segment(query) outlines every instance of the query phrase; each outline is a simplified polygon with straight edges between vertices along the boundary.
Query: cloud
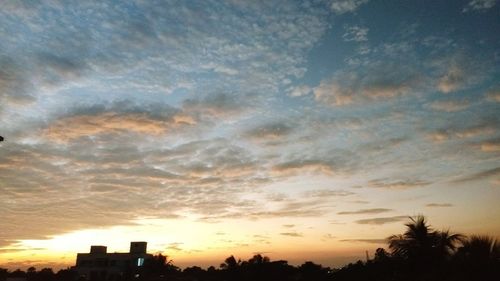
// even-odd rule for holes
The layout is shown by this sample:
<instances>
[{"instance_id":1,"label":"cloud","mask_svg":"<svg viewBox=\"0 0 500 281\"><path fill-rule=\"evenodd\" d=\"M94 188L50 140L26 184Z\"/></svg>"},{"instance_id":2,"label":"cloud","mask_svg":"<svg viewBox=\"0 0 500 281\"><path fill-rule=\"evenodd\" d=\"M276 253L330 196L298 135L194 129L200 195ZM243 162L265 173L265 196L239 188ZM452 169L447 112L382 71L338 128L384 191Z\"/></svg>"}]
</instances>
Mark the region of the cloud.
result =
<instances>
[{"instance_id":1,"label":"cloud","mask_svg":"<svg viewBox=\"0 0 500 281\"><path fill-rule=\"evenodd\" d=\"M44 239L51 235L87 228L134 224L134 219L143 216L163 218L179 218L179 213L189 213L201 216L209 216L213 214L236 215L244 218L247 211L257 216L278 216L309 214L319 215L323 210L313 209L314 203L302 207L292 206L274 211L264 211L253 202L237 198L256 184L261 185L266 179L259 175L258 167L249 152L222 139L192 142L167 148L158 146L158 142L145 138L139 149L134 142L89 142L81 140L61 145L56 143L24 144L9 143L0 150L0 189L5 206L0 224L0 245L7 245L18 239ZM29 224L22 228L18 227L19 221Z\"/></svg>"},{"instance_id":2,"label":"cloud","mask_svg":"<svg viewBox=\"0 0 500 281\"><path fill-rule=\"evenodd\" d=\"M306 85L302 85L291 88L289 91L289 95L293 97L305 96L306 95L310 94L312 90L312 88Z\"/></svg>"},{"instance_id":3,"label":"cloud","mask_svg":"<svg viewBox=\"0 0 500 281\"><path fill-rule=\"evenodd\" d=\"M342 197L349 196L357 194L355 193L350 191L342 190L320 189L316 190L312 190L305 192L304 191L304 196L309 197L327 198L330 197Z\"/></svg>"},{"instance_id":4,"label":"cloud","mask_svg":"<svg viewBox=\"0 0 500 281\"><path fill-rule=\"evenodd\" d=\"M179 251L183 251L183 250L180 246L184 243L178 242L173 242L168 245L166 249L170 251L179 252Z\"/></svg>"},{"instance_id":5,"label":"cloud","mask_svg":"<svg viewBox=\"0 0 500 281\"><path fill-rule=\"evenodd\" d=\"M333 0L331 4L331 9L337 14L342 14L350 12L354 12L360 6L366 3L370 0Z\"/></svg>"},{"instance_id":6,"label":"cloud","mask_svg":"<svg viewBox=\"0 0 500 281\"><path fill-rule=\"evenodd\" d=\"M2 105L0 108L2 111L2 107L8 104L11 105L16 105L29 103L35 101L35 97L29 93L29 90L32 86L30 82L26 80L24 71L21 66L17 65L12 59L0 56L0 100Z\"/></svg>"},{"instance_id":7,"label":"cloud","mask_svg":"<svg viewBox=\"0 0 500 281\"><path fill-rule=\"evenodd\" d=\"M345 26L344 28L345 32L342 36L343 40L347 42L352 41L359 42L368 41L367 36L369 29L364 27L356 26Z\"/></svg>"},{"instance_id":8,"label":"cloud","mask_svg":"<svg viewBox=\"0 0 500 281\"><path fill-rule=\"evenodd\" d=\"M375 63L368 66L364 66L362 70L337 72L331 79L321 81L320 85L314 88L313 91L316 101L331 106L340 106L371 101L384 100L408 94L417 89L421 79L419 74L408 68L397 65L382 63Z\"/></svg>"},{"instance_id":9,"label":"cloud","mask_svg":"<svg viewBox=\"0 0 500 281\"><path fill-rule=\"evenodd\" d=\"M152 120L142 115L132 114L122 114L114 112L110 112L99 115L93 115L70 117L58 120L58 121L50 126L44 133L45 136L53 140L66 141L76 139L81 137L85 137L107 133L117 133L125 131L128 131L140 134L160 135L165 133L167 128L166 123L158 120Z\"/></svg>"},{"instance_id":10,"label":"cloud","mask_svg":"<svg viewBox=\"0 0 500 281\"><path fill-rule=\"evenodd\" d=\"M371 209L363 209L355 211L347 211L339 212L336 214L343 215L362 214L377 214L381 213L388 212L392 211L392 209L380 208L375 208Z\"/></svg>"},{"instance_id":11,"label":"cloud","mask_svg":"<svg viewBox=\"0 0 500 281\"><path fill-rule=\"evenodd\" d=\"M495 6L497 2L497 0L472 0L463 8L462 12L477 11L481 11L489 9Z\"/></svg>"},{"instance_id":12,"label":"cloud","mask_svg":"<svg viewBox=\"0 0 500 281\"><path fill-rule=\"evenodd\" d=\"M315 173L319 173L331 175L336 172L336 167L335 169L336 164L330 161L318 160L310 159L312 160L294 160L281 163L273 166L272 171L276 174L283 174L287 175L305 173L310 172Z\"/></svg>"},{"instance_id":13,"label":"cloud","mask_svg":"<svg viewBox=\"0 0 500 281\"><path fill-rule=\"evenodd\" d=\"M437 90L445 94L451 93L466 89L473 85L477 84L484 79L488 72L489 62L483 62L473 54L468 54L464 52L458 52L453 55L441 58L434 61L430 61L430 63L437 72L435 77Z\"/></svg>"},{"instance_id":14,"label":"cloud","mask_svg":"<svg viewBox=\"0 0 500 281\"><path fill-rule=\"evenodd\" d=\"M286 228L292 228L296 226L293 224L284 224L286 225L281 225Z\"/></svg>"},{"instance_id":15,"label":"cloud","mask_svg":"<svg viewBox=\"0 0 500 281\"><path fill-rule=\"evenodd\" d=\"M427 206L425 207L435 207L439 208L444 207L453 207L453 204L447 203L430 203L425 205Z\"/></svg>"},{"instance_id":16,"label":"cloud","mask_svg":"<svg viewBox=\"0 0 500 281\"><path fill-rule=\"evenodd\" d=\"M385 239L341 239L343 240L338 240L342 242L358 243L362 243L379 244L386 244L387 242L387 240Z\"/></svg>"},{"instance_id":17,"label":"cloud","mask_svg":"<svg viewBox=\"0 0 500 281\"><path fill-rule=\"evenodd\" d=\"M475 138L488 136L496 134L497 128L497 122L496 118L484 118L484 119L471 126L465 126L462 123L456 126L450 126L447 128L440 129L430 132L426 133L427 137L431 140L439 143L448 140L456 138L460 139L469 138ZM483 141L482 143L488 145L489 141ZM475 144L481 148L481 143Z\"/></svg>"},{"instance_id":18,"label":"cloud","mask_svg":"<svg viewBox=\"0 0 500 281\"><path fill-rule=\"evenodd\" d=\"M259 141L276 141L281 139L289 135L294 131L294 127L290 125L285 122L273 122L259 126L258 126L245 132L243 136L252 140Z\"/></svg>"},{"instance_id":19,"label":"cloud","mask_svg":"<svg viewBox=\"0 0 500 281\"><path fill-rule=\"evenodd\" d=\"M487 92L486 97L487 100L493 102L500 102L500 90L492 90Z\"/></svg>"},{"instance_id":20,"label":"cloud","mask_svg":"<svg viewBox=\"0 0 500 281\"><path fill-rule=\"evenodd\" d=\"M362 145L360 149L367 152L381 152L395 149L401 146L401 145L410 140L406 137L394 137L396 138L383 139L376 141L370 142L366 144Z\"/></svg>"},{"instance_id":21,"label":"cloud","mask_svg":"<svg viewBox=\"0 0 500 281\"><path fill-rule=\"evenodd\" d=\"M247 95L239 96L222 93L218 93L216 94L208 95L201 99L200 98L188 99L184 100L183 105L183 110L191 115L201 114L210 117L227 117L235 115L239 115L246 111L251 109L253 104L255 107L256 97L253 95Z\"/></svg>"},{"instance_id":22,"label":"cloud","mask_svg":"<svg viewBox=\"0 0 500 281\"><path fill-rule=\"evenodd\" d=\"M450 112L454 112L461 111L466 109L470 106L470 102L467 100L438 100L438 101L431 102L429 106L433 109L439 111Z\"/></svg>"},{"instance_id":23,"label":"cloud","mask_svg":"<svg viewBox=\"0 0 500 281\"><path fill-rule=\"evenodd\" d=\"M321 172L319 173L331 174L335 171L332 164L324 161L318 160L297 160L295 161L290 161L282 163L276 165L272 168L274 172L283 173L298 173L308 171Z\"/></svg>"},{"instance_id":24,"label":"cloud","mask_svg":"<svg viewBox=\"0 0 500 281\"><path fill-rule=\"evenodd\" d=\"M208 97L202 102L213 103L206 110L198 102L200 92L206 95L226 93L238 100L250 93L256 95L274 94L291 79L302 77L307 69L302 65L310 50L328 28L327 5L303 5L297 2L284 2L279 5L271 5L262 1L251 4L237 4L230 2L220 2L216 5L184 3L163 3L135 2L134 16L130 16L131 11L124 4L104 7L97 1L88 1L71 7L53 1L44 5L26 4L5 4L0 14L2 29L0 36L16 32L17 36L3 36L0 63L0 104L5 105L7 100L22 103L43 101L71 106L83 99L101 98L108 101L125 96L140 100L150 94L162 95L188 92L190 101L185 105L197 107L201 112L218 114L229 111L220 99L213 101ZM76 23L74 18L86 18L85 23ZM58 13L58 20L54 21L51 16ZM165 19L173 24L165 24Z\"/></svg>"},{"instance_id":25,"label":"cloud","mask_svg":"<svg viewBox=\"0 0 500 281\"><path fill-rule=\"evenodd\" d=\"M43 130L42 135L49 139L62 142L70 141L84 137L89 137L106 134L135 133L141 135L149 135L158 136L174 130L188 125L192 125L195 121L187 116L185 116L177 110L168 106L163 105L144 105L140 107L128 104L128 102L118 102L107 106L98 106L76 109L71 113L66 116L63 116L50 123L48 127Z\"/></svg>"},{"instance_id":26,"label":"cloud","mask_svg":"<svg viewBox=\"0 0 500 281\"><path fill-rule=\"evenodd\" d=\"M408 216L395 216L391 217L388 217L374 218L358 220L355 222L359 224L363 224L382 225L388 223L392 223L397 222L408 219Z\"/></svg>"},{"instance_id":27,"label":"cloud","mask_svg":"<svg viewBox=\"0 0 500 281\"><path fill-rule=\"evenodd\" d=\"M302 237L304 236L300 233L294 232L283 232L285 233L281 233L279 234L283 236L298 237Z\"/></svg>"},{"instance_id":28,"label":"cloud","mask_svg":"<svg viewBox=\"0 0 500 281\"><path fill-rule=\"evenodd\" d=\"M231 210L227 210L201 217L199 221L210 222L217 222L223 219L239 219L258 220L274 218L280 218L287 217L291 218L298 217L317 217L322 216L330 212L332 208L331 197L318 197L300 196L296 198L289 198L285 200L274 202L266 208L261 207L265 205L265 202L253 201L246 205L234 205ZM237 203L242 204L242 202Z\"/></svg>"},{"instance_id":29,"label":"cloud","mask_svg":"<svg viewBox=\"0 0 500 281\"><path fill-rule=\"evenodd\" d=\"M384 179L377 179L369 181L369 186L375 188L388 189L397 190L401 190L420 187L425 186L431 184L431 182L420 180L405 179L403 180L390 180L386 178Z\"/></svg>"},{"instance_id":30,"label":"cloud","mask_svg":"<svg viewBox=\"0 0 500 281\"><path fill-rule=\"evenodd\" d=\"M487 140L480 143L479 144L481 151L486 152L499 152L500 150L500 138L496 138L496 139Z\"/></svg>"},{"instance_id":31,"label":"cloud","mask_svg":"<svg viewBox=\"0 0 500 281\"><path fill-rule=\"evenodd\" d=\"M328 233L324 235L323 234L322 239L323 241L327 240L331 240L336 238L336 236L334 236L331 234Z\"/></svg>"},{"instance_id":32,"label":"cloud","mask_svg":"<svg viewBox=\"0 0 500 281\"><path fill-rule=\"evenodd\" d=\"M495 168L467 175L451 181L453 183L465 183L470 182L487 179L488 178L500 176L500 166Z\"/></svg>"},{"instance_id":33,"label":"cloud","mask_svg":"<svg viewBox=\"0 0 500 281\"><path fill-rule=\"evenodd\" d=\"M450 134L448 131L444 130L437 130L439 131L430 132L426 134L428 139L435 142L442 142L449 139L450 138Z\"/></svg>"},{"instance_id":34,"label":"cloud","mask_svg":"<svg viewBox=\"0 0 500 281\"><path fill-rule=\"evenodd\" d=\"M437 87L440 91L444 93L448 93L456 91L465 87L465 84L467 77L465 70L458 66L454 64L455 65L451 65L446 74L439 79L438 82Z\"/></svg>"}]
</instances>

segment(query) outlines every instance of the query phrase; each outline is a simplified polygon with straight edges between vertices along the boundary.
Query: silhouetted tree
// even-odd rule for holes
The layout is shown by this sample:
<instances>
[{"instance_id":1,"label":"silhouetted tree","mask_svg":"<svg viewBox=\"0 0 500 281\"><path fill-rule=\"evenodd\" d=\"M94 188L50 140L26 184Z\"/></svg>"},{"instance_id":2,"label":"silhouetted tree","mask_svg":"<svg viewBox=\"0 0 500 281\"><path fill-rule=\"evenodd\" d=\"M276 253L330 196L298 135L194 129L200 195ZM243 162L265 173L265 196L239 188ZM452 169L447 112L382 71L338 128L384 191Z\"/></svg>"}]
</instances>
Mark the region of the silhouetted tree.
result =
<instances>
[{"instance_id":1,"label":"silhouetted tree","mask_svg":"<svg viewBox=\"0 0 500 281\"><path fill-rule=\"evenodd\" d=\"M306 281L309 280L328 280L329 278L329 268L325 268L318 264L308 261L303 264L298 268L300 275L299 281L300 280Z\"/></svg>"},{"instance_id":2,"label":"silhouetted tree","mask_svg":"<svg viewBox=\"0 0 500 281\"><path fill-rule=\"evenodd\" d=\"M8 275L8 270L3 268L0 268L0 281L5 281Z\"/></svg>"},{"instance_id":3,"label":"silhouetted tree","mask_svg":"<svg viewBox=\"0 0 500 281\"><path fill-rule=\"evenodd\" d=\"M177 266L175 266L171 260L168 260L168 257L161 254L153 255L153 258L146 260L143 267L140 269L139 274L141 280L149 280L154 278L159 277L167 279L172 279L179 275L181 271Z\"/></svg>"},{"instance_id":4,"label":"silhouetted tree","mask_svg":"<svg viewBox=\"0 0 500 281\"><path fill-rule=\"evenodd\" d=\"M62 269L57 272L55 276L55 280L60 281L72 281L77 279L77 272L74 270L70 268L66 268L68 269Z\"/></svg>"},{"instance_id":5,"label":"silhouetted tree","mask_svg":"<svg viewBox=\"0 0 500 281\"><path fill-rule=\"evenodd\" d=\"M390 259L390 255L385 249L381 248L377 248L375 252L374 261L375 262L383 263L388 261Z\"/></svg>"},{"instance_id":6,"label":"silhouetted tree","mask_svg":"<svg viewBox=\"0 0 500 281\"><path fill-rule=\"evenodd\" d=\"M26 278L26 272L23 271L19 269L16 269L16 270L10 273L9 276L9 277L18 278Z\"/></svg>"},{"instance_id":7,"label":"silhouetted tree","mask_svg":"<svg viewBox=\"0 0 500 281\"><path fill-rule=\"evenodd\" d=\"M461 276L465 276L469 280L482 280L487 281L500 280L500 246L494 237L473 235L462 242L462 247L459 247L454 257L455 267L460 273Z\"/></svg>"},{"instance_id":8,"label":"silhouetted tree","mask_svg":"<svg viewBox=\"0 0 500 281\"><path fill-rule=\"evenodd\" d=\"M235 269L240 266L241 260L239 260L237 261L231 254L231 256L225 259L224 263L221 263L220 268L223 269L231 270Z\"/></svg>"},{"instance_id":9,"label":"silhouetted tree","mask_svg":"<svg viewBox=\"0 0 500 281\"><path fill-rule=\"evenodd\" d=\"M388 238L389 242L389 247L391 250L393 255L399 257L417 262L421 262L430 256L433 249L434 236L435 234L427 223L424 216L418 216L415 218L410 217L411 222L404 224L408 227L404 234L397 235L393 235Z\"/></svg>"},{"instance_id":10,"label":"silhouetted tree","mask_svg":"<svg viewBox=\"0 0 500 281\"><path fill-rule=\"evenodd\" d=\"M55 275L52 269L50 268L44 268L38 272L36 276L36 281L51 281L55 279Z\"/></svg>"},{"instance_id":11,"label":"silhouetted tree","mask_svg":"<svg viewBox=\"0 0 500 281\"><path fill-rule=\"evenodd\" d=\"M486 262L490 260L498 259L500 256L499 246L496 241L493 237L473 235L463 241L463 245L458 249L457 256L461 257L469 261L480 262Z\"/></svg>"},{"instance_id":12,"label":"silhouetted tree","mask_svg":"<svg viewBox=\"0 0 500 281\"><path fill-rule=\"evenodd\" d=\"M458 234L453 234L448 230L444 231L434 233L434 242L432 246L435 250L434 253L439 260L442 261L450 257L455 251L457 249L457 245L462 242L465 238L465 236Z\"/></svg>"},{"instance_id":13,"label":"silhouetted tree","mask_svg":"<svg viewBox=\"0 0 500 281\"><path fill-rule=\"evenodd\" d=\"M159 254L150 259L146 260L144 266L123 277L120 281L269 281L358 281L362 280L395 281L401 280L410 281L468 281L472 280L487 281L500 281L500 246L494 238L487 236L472 236L467 238L459 234L454 234L449 231L434 231L427 223L423 216L417 216L405 224L406 229L403 234L393 235L388 238L390 253L381 247L377 249L373 259L349 264L339 269L331 269L309 261L297 267L289 265L285 260L273 261L268 257L257 254L244 262L232 256L226 258L218 270L212 266L205 270L197 266L188 267L182 271L166 256ZM45 268L37 272L35 268L31 266L26 272L18 270L11 272L0 268L0 281L5 281L7 277L18 278L26 278L30 281L77 281L76 271L69 269L61 270L55 274L50 268Z\"/></svg>"},{"instance_id":14,"label":"silhouetted tree","mask_svg":"<svg viewBox=\"0 0 500 281\"><path fill-rule=\"evenodd\" d=\"M26 274L26 278L28 281L32 281L36 280L36 276L37 272L35 267L32 266L28 268Z\"/></svg>"}]
</instances>

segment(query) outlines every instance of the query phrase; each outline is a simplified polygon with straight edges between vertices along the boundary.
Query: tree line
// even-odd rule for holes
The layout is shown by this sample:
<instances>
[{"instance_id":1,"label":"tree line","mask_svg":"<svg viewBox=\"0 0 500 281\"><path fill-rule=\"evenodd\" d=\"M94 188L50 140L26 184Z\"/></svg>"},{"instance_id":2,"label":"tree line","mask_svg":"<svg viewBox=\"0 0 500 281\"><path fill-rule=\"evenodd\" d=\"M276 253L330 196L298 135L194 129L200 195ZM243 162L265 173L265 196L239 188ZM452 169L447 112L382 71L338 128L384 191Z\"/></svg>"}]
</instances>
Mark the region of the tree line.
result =
<instances>
[{"instance_id":1,"label":"tree line","mask_svg":"<svg viewBox=\"0 0 500 281\"><path fill-rule=\"evenodd\" d=\"M182 270L161 254L155 255L153 259L147 260L138 275L130 276L123 280L152 281L168 280L173 281L322 281L326 280L341 281L375 280L382 281L396 281L400 280L417 281L436 281L440 280L459 281L471 280L488 281L500 281L500 246L493 237L473 235L469 236L453 233L448 230L442 231L433 230L423 216L416 216L405 224L406 230L403 234L393 235L387 238L388 249L380 248L376 250L374 258L366 261L358 261L339 268L332 269L309 261L299 266L291 266L286 260L271 261L269 257L258 254L247 260L237 259L233 256L228 257L217 268L213 266L206 269L196 266L189 267ZM49 268L45 268L39 271L32 267L25 272L20 270L10 272L5 269L0 269L0 281L4 281L8 278L24 278L28 281L75 281L79 279L74 269L69 268L61 270L55 273Z\"/></svg>"}]
</instances>

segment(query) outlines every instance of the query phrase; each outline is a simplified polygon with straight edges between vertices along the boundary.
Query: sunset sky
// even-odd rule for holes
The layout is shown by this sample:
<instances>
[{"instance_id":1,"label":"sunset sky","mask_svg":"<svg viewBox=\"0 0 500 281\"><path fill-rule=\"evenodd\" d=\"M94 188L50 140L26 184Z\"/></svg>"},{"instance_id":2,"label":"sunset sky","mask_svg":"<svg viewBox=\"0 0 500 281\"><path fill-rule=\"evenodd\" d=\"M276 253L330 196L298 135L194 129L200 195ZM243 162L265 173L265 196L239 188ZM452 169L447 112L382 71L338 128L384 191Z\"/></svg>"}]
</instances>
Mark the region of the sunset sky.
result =
<instances>
[{"instance_id":1,"label":"sunset sky","mask_svg":"<svg viewBox=\"0 0 500 281\"><path fill-rule=\"evenodd\" d=\"M278 0L128 1L18 1L0 1L0 135L6 138L0 145L0 267L12 269L31 266L60 268L73 265L78 252L88 252L91 245L108 245L108 251L128 251L129 241L148 241L148 252L168 255L176 265L218 265L231 254L246 260L256 253L298 264L308 259L326 266L340 266L384 246L386 236L403 232L408 216L424 214L435 229L500 236L500 0L334 0L282 1Z\"/></svg>"}]
</instances>

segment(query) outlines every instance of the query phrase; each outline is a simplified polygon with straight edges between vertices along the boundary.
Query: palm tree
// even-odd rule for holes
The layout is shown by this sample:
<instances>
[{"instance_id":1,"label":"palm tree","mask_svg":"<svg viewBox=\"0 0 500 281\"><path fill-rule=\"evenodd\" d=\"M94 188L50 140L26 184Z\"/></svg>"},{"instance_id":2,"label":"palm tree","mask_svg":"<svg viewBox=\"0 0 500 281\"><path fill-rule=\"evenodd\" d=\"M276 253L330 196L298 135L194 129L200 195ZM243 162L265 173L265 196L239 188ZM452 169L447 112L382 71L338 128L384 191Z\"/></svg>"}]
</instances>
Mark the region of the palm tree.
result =
<instances>
[{"instance_id":1,"label":"palm tree","mask_svg":"<svg viewBox=\"0 0 500 281\"><path fill-rule=\"evenodd\" d=\"M410 217L411 222L404 224L407 228L404 234L393 235L388 238L389 243L389 247L391 250L393 255L406 259L419 261L432 252L433 244L436 232L433 231L427 223L425 217L421 215L414 218Z\"/></svg>"},{"instance_id":2,"label":"palm tree","mask_svg":"<svg viewBox=\"0 0 500 281\"><path fill-rule=\"evenodd\" d=\"M435 232L434 244L435 252L436 256L442 260L451 256L455 252L457 248L457 244L464 242L465 236L461 234L451 234L449 230L445 230L447 231Z\"/></svg>"},{"instance_id":3,"label":"palm tree","mask_svg":"<svg viewBox=\"0 0 500 281\"><path fill-rule=\"evenodd\" d=\"M492 280L499 280L500 276L500 246L495 238L488 236L483 236L473 235L462 242L463 246L458 249L455 256L458 267L460 268L467 280L483 280L487 281Z\"/></svg>"},{"instance_id":4,"label":"palm tree","mask_svg":"<svg viewBox=\"0 0 500 281\"><path fill-rule=\"evenodd\" d=\"M418 263L427 263L441 261L451 256L451 255L456 249L457 244L463 240L464 236L460 234L452 234L449 230L443 231L435 231L428 225L424 216L420 215L414 218L410 217L410 222L405 224L407 228L404 234L393 235L388 238L389 242L389 247L391 250L393 255L411 261Z\"/></svg>"},{"instance_id":5,"label":"palm tree","mask_svg":"<svg viewBox=\"0 0 500 281\"><path fill-rule=\"evenodd\" d=\"M500 258L500 246L495 238L488 236L472 235L467 239L462 242L463 246L459 248L457 252L457 256L471 261L478 262L483 262Z\"/></svg>"}]
</instances>

